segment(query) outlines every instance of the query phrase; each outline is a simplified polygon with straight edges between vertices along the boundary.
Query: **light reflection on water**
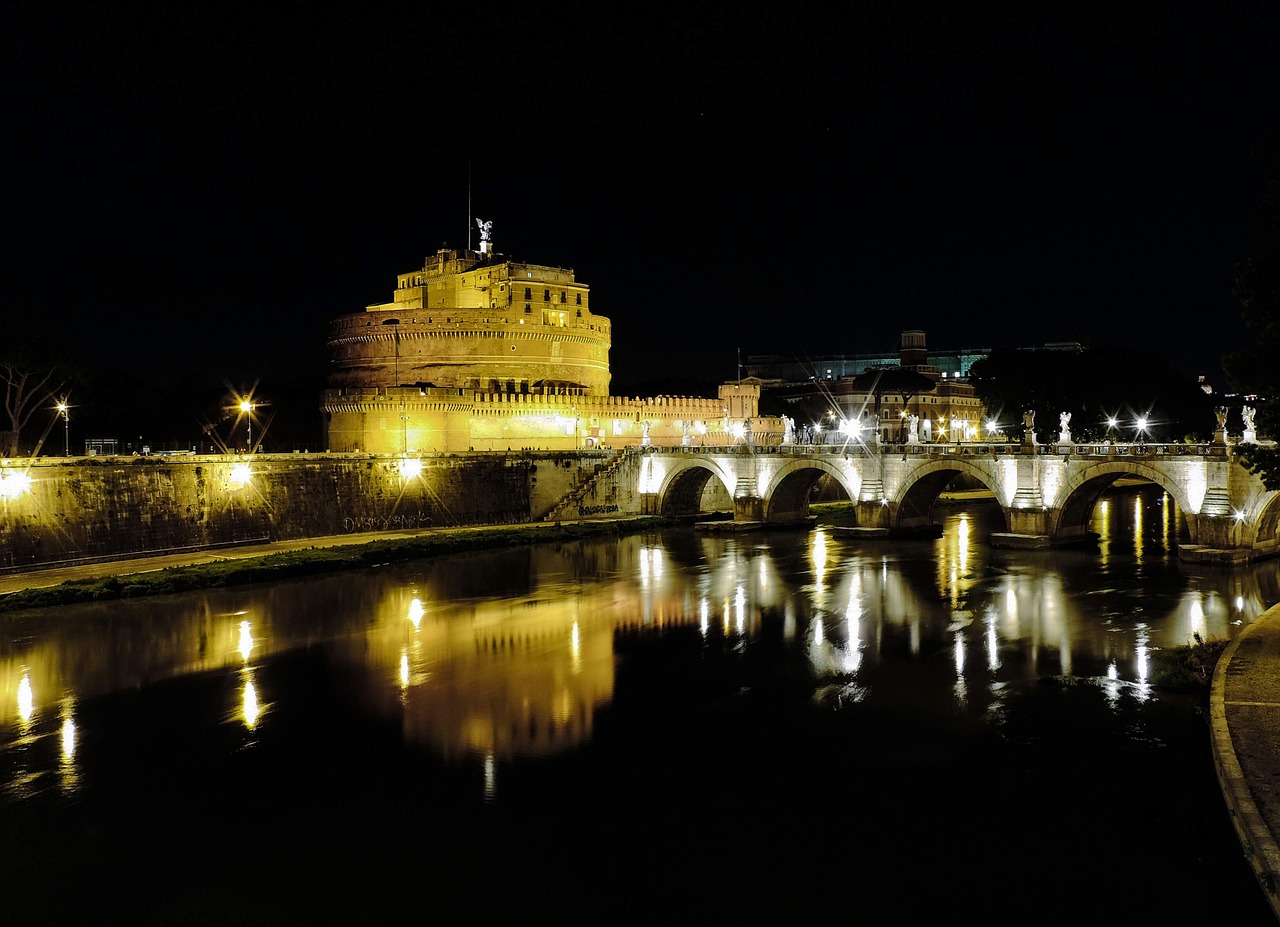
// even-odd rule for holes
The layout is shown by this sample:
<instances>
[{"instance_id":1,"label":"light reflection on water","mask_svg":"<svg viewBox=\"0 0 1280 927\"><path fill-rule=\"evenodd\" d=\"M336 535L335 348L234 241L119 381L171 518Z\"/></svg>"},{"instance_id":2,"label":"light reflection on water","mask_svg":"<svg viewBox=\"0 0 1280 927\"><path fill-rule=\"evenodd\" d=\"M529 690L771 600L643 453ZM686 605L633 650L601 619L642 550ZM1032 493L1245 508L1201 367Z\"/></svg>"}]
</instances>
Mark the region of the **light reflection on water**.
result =
<instances>
[{"instance_id":1,"label":"light reflection on water","mask_svg":"<svg viewBox=\"0 0 1280 927\"><path fill-rule=\"evenodd\" d=\"M740 658L751 644L775 642L783 680L797 680L788 653L803 661L807 704L826 718L861 710L978 730L1013 723L1036 680L1064 675L1085 681L1126 725L1131 704L1158 702L1151 679L1153 654L1194 638L1231 637L1280 597L1280 564L1272 562L1232 571L1186 567L1171 553L1180 521L1167 498L1152 490L1129 489L1104 497L1095 511L1096 548L1015 552L989 548L987 534L1003 528L996 510L980 503L940 508L945 528L937 540L856 540L826 528L723 535L682 529L612 539L481 552L304 581L9 616L0 646L0 812L38 798L75 800L107 779L108 791L137 763L161 767L138 772L181 780L181 741L196 751L217 787L236 782L294 822L285 797L317 776L325 815L349 806L358 836L376 813L363 810L384 791L397 796L406 757L372 748L388 730L397 746L463 770L473 797L493 812L511 802L515 772L601 744L604 718L616 738L639 699L660 701L686 668L676 656L659 665L650 689L626 676L633 642L675 637ZM697 737L662 752L665 740L610 745L628 770L642 755L661 779L639 777L646 785L685 776L686 754L717 725L696 721ZM323 669L324 685L303 685L279 667L298 653ZM282 751L314 750L298 769L277 757L246 775L242 763L279 745ZM339 802L319 772L349 753L356 778L338 777ZM701 770L726 788L747 772L739 765ZM439 784L440 805L423 805L428 818L462 800ZM836 747L801 742L790 747L823 756ZM852 811L868 829L875 815L864 807ZM315 710L319 733L297 721ZM195 830L216 828L213 819L199 819Z\"/></svg>"},{"instance_id":2,"label":"light reflection on water","mask_svg":"<svg viewBox=\"0 0 1280 927\"><path fill-rule=\"evenodd\" d=\"M406 738L446 753L507 757L553 753L590 738L594 712L613 697L616 628L695 625L706 637L718 615L723 635L758 635L764 615L783 614L785 637L807 639L814 671L850 683L899 644L914 656L943 645L951 651L957 703L967 702L970 682L990 687L1043 675L1086 675L1149 691L1150 652L1202 638L1229 638L1276 599L1275 564L1230 571L1188 569L1170 553L1179 521L1166 495L1133 489L1103 499L1094 511L1095 549L1015 552L990 550L985 534L1001 529L989 506L959 506L946 514L943 534L934 542L850 541L826 529L742 535L675 532L595 544L499 551L320 581L84 607L10 620L0 659L0 720L9 754L26 736L78 730L73 705L91 697L184 674L233 666L241 672L240 703L229 710L251 731L269 715L253 667L273 653L318 643L367 675L361 694L376 710L400 713ZM74 752L65 750L49 770L64 770ZM24 781L41 770L14 769Z\"/></svg>"}]
</instances>

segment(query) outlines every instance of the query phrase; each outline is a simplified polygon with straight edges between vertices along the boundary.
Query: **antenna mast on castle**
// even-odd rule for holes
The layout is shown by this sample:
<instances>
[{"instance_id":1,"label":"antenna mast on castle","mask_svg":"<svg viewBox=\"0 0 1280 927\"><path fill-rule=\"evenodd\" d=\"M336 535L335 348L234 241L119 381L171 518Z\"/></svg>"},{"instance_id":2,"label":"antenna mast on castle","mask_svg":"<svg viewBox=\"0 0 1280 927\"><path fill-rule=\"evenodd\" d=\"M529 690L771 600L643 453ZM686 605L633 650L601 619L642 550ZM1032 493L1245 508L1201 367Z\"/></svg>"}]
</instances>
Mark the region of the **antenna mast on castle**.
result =
<instances>
[{"instance_id":1,"label":"antenna mast on castle","mask_svg":"<svg viewBox=\"0 0 1280 927\"><path fill-rule=\"evenodd\" d=\"M471 165L468 161L468 207L467 230L467 250L471 251L471 228L472 224L471 205Z\"/></svg>"}]
</instances>

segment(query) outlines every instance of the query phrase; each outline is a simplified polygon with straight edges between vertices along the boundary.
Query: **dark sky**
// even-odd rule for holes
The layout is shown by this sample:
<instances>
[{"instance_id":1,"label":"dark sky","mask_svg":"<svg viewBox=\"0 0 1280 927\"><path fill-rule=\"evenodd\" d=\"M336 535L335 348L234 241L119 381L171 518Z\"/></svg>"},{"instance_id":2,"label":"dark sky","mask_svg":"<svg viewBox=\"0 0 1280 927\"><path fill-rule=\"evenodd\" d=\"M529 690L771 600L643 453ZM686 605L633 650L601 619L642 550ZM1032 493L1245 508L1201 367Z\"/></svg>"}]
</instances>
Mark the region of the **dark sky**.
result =
<instances>
[{"instance_id":1,"label":"dark sky","mask_svg":"<svg viewBox=\"0 0 1280 927\"><path fill-rule=\"evenodd\" d=\"M6 247L0 306L10 332L43 334L139 376L172 403L228 381L279 389L323 377L326 322L390 297L397 277L442 245L465 247L472 216L493 220L495 245L513 259L569 266L592 288L592 309L612 319L614 383L732 377L741 355L893 351L903 328L923 328L933 349L1074 340L1161 352L1186 371L1220 380L1219 357L1245 338L1230 290L1234 262L1252 246L1262 173L1250 149L1280 115L1280 4L1138 3L548 4L455 4L46 2L0 4Z\"/></svg>"}]
</instances>

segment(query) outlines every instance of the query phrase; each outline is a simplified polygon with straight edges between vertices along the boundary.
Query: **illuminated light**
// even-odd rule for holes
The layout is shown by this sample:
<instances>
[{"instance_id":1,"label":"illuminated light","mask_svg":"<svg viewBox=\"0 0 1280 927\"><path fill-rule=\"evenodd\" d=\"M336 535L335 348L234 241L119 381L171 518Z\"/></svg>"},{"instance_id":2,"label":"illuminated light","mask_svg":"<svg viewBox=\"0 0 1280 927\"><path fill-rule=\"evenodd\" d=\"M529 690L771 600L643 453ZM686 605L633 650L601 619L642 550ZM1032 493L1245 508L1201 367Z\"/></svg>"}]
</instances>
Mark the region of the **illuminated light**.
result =
<instances>
[{"instance_id":1,"label":"illuminated light","mask_svg":"<svg viewBox=\"0 0 1280 927\"><path fill-rule=\"evenodd\" d=\"M411 601L408 608L408 619L413 625L417 631L424 613L424 608L420 599L415 597Z\"/></svg>"},{"instance_id":2,"label":"illuminated light","mask_svg":"<svg viewBox=\"0 0 1280 927\"><path fill-rule=\"evenodd\" d=\"M824 643L824 629L822 617L815 618L814 627L814 641L815 645L820 645Z\"/></svg>"},{"instance_id":3,"label":"illuminated light","mask_svg":"<svg viewBox=\"0 0 1280 927\"><path fill-rule=\"evenodd\" d=\"M857 599L855 594L851 599L846 610L847 632L848 644L844 662L845 671L852 673L859 669L861 661L860 621L862 611L860 603Z\"/></svg>"},{"instance_id":4,"label":"illuminated light","mask_svg":"<svg viewBox=\"0 0 1280 927\"><path fill-rule=\"evenodd\" d=\"M17 688L17 711L24 724L30 721L34 710L33 694L29 677L25 672Z\"/></svg>"},{"instance_id":5,"label":"illuminated light","mask_svg":"<svg viewBox=\"0 0 1280 927\"><path fill-rule=\"evenodd\" d=\"M1200 514L1203 503L1207 490L1207 483L1206 464L1202 463L1201 466L1188 470L1186 478L1186 493L1188 509L1192 514Z\"/></svg>"},{"instance_id":6,"label":"illuminated light","mask_svg":"<svg viewBox=\"0 0 1280 927\"><path fill-rule=\"evenodd\" d=\"M402 651L400 661L399 672L400 684L402 689L407 688L410 680L410 667L407 653Z\"/></svg>"},{"instance_id":7,"label":"illuminated light","mask_svg":"<svg viewBox=\"0 0 1280 927\"><path fill-rule=\"evenodd\" d=\"M1243 511L1239 510L1235 510L1233 513L1233 517L1237 522L1241 522L1245 519L1246 515Z\"/></svg>"},{"instance_id":8,"label":"illuminated light","mask_svg":"<svg viewBox=\"0 0 1280 927\"><path fill-rule=\"evenodd\" d=\"M241 654L243 659L247 660L254 645L254 641L251 633L249 621L245 620L240 623L238 649Z\"/></svg>"},{"instance_id":9,"label":"illuminated light","mask_svg":"<svg viewBox=\"0 0 1280 927\"><path fill-rule=\"evenodd\" d=\"M580 659L581 655L580 632L579 624L576 620L572 625L570 637L570 648L571 658L576 667Z\"/></svg>"},{"instance_id":10,"label":"illuminated light","mask_svg":"<svg viewBox=\"0 0 1280 927\"><path fill-rule=\"evenodd\" d=\"M665 465L655 462L652 456L646 456L641 467L641 472L637 487L638 492L642 494L655 494L659 492L665 477Z\"/></svg>"},{"instance_id":11,"label":"illuminated light","mask_svg":"<svg viewBox=\"0 0 1280 927\"><path fill-rule=\"evenodd\" d=\"M233 488L239 488L251 482L252 475L250 467L247 463L238 463L232 466L229 478Z\"/></svg>"},{"instance_id":12,"label":"illuminated light","mask_svg":"<svg viewBox=\"0 0 1280 927\"><path fill-rule=\"evenodd\" d=\"M954 655L955 669L958 677L963 677L964 673L966 652L965 651L965 640L962 632L956 631L954 641Z\"/></svg>"},{"instance_id":13,"label":"illuminated light","mask_svg":"<svg viewBox=\"0 0 1280 927\"><path fill-rule=\"evenodd\" d=\"M251 678L246 680L243 696L243 717L246 727L251 730L255 728L261 712L256 687Z\"/></svg>"},{"instance_id":14,"label":"illuminated light","mask_svg":"<svg viewBox=\"0 0 1280 927\"><path fill-rule=\"evenodd\" d=\"M1003 491L1003 501L1007 504L1016 498L1017 490L1017 461L1009 459L1000 461L1001 471L1001 483Z\"/></svg>"},{"instance_id":15,"label":"illuminated light","mask_svg":"<svg viewBox=\"0 0 1280 927\"><path fill-rule=\"evenodd\" d=\"M1150 656L1146 633L1140 630L1135 654L1136 660L1137 679L1140 684L1139 698L1145 700L1149 695L1149 666Z\"/></svg>"},{"instance_id":16,"label":"illuminated light","mask_svg":"<svg viewBox=\"0 0 1280 927\"><path fill-rule=\"evenodd\" d=\"M75 722L71 717L65 717L63 723L60 734L61 757L64 763L73 761L76 748L77 734Z\"/></svg>"},{"instance_id":17,"label":"illuminated light","mask_svg":"<svg viewBox=\"0 0 1280 927\"><path fill-rule=\"evenodd\" d=\"M699 625L701 634L705 637L709 630L709 603L704 597L699 604Z\"/></svg>"},{"instance_id":18,"label":"illuminated light","mask_svg":"<svg viewBox=\"0 0 1280 927\"><path fill-rule=\"evenodd\" d=\"M813 563L816 583L821 586L823 581L828 555L825 531L819 530L814 532L811 557Z\"/></svg>"},{"instance_id":19,"label":"illuminated light","mask_svg":"<svg viewBox=\"0 0 1280 927\"><path fill-rule=\"evenodd\" d=\"M988 662L990 669L997 669L1001 667L1001 661L999 655L999 642L997 630L997 615L994 608L989 608L987 620L987 632L986 637Z\"/></svg>"},{"instance_id":20,"label":"illuminated light","mask_svg":"<svg viewBox=\"0 0 1280 927\"><path fill-rule=\"evenodd\" d=\"M487 802L493 802L496 797L496 767L494 755L491 752L485 755L484 766L484 800Z\"/></svg>"},{"instance_id":21,"label":"illuminated light","mask_svg":"<svg viewBox=\"0 0 1280 927\"><path fill-rule=\"evenodd\" d=\"M734 604L735 622L737 633L743 633L745 624L745 604L746 600L744 588L740 585L735 591Z\"/></svg>"},{"instance_id":22,"label":"illuminated light","mask_svg":"<svg viewBox=\"0 0 1280 927\"><path fill-rule=\"evenodd\" d=\"M1244 601L1242 596L1237 596L1235 602L1236 609L1239 611L1242 611L1244 607Z\"/></svg>"},{"instance_id":23,"label":"illuminated light","mask_svg":"<svg viewBox=\"0 0 1280 927\"><path fill-rule=\"evenodd\" d=\"M1043 471L1042 480L1042 488L1043 498L1046 502L1045 509L1056 499L1062 483L1063 475L1063 463L1055 458L1050 465Z\"/></svg>"},{"instance_id":24,"label":"illuminated light","mask_svg":"<svg viewBox=\"0 0 1280 927\"><path fill-rule=\"evenodd\" d=\"M15 499L24 493L30 491L32 481L26 472L7 471L0 475L0 497L8 500Z\"/></svg>"},{"instance_id":25,"label":"illuminated light","mask_svg":"<svg viewBox=\"0 0 1280 927\"><path fill-rule=\"evenodd\" d=\"M1189 618L1191 634L1194 636L1200 636L1203 631L1205 623L1205 617L1202 600L1198 597L1191 601L1189 608Z\"/></svg>"},{"instance_id":26,"label":"illuminated light","mask_svg":"<svg viewBox=\"0 0 1280 927\"><path fill-rule=\"evenodd\" d=\"M1107 666L1107 678L1113 681L1118 680L1119 676L1118 671L1117 664L1113 661Z\"/></svg>"},{"instance_id":27,"label":"illuminated light","mask_svg":"<svg viewBox=\"0 0 1280 927\"><path fill-rule=\"evenodd\" d=\"M406 480L414 478L420 475L423 469L423 465L421 460L417 458L405 458L400 461L398 467L401 478Z\"/></svg>"}]
</instances>

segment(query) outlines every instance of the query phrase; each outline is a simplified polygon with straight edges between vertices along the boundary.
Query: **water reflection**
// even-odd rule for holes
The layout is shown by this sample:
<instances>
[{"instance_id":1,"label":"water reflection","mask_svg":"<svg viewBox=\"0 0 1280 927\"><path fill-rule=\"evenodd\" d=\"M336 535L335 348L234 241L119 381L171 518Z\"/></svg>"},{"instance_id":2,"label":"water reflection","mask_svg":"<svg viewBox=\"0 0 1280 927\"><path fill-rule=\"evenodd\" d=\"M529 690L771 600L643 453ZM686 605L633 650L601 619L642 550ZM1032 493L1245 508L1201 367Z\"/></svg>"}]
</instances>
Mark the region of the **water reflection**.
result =
<instances>
[{"instance_id":1,"label":"water reflection","mask_svg":"<svg viewBox=\"0 0 1280 927\"><path fill-rule=\"evenodd\" d=\"M81 607L7 618L0 648L0 744L7 795L28 793L16 783L75 786L77 743L99 734L76 719L77 707L98 696L199 673L224 672L237 678L238 704L228 713L257 738L270 738L273 712L297 696L285 690L264 698L262 673L275 655L318 647L348 681L348 696L367 717L396 724L407 743L425 746L444 757L475 757L485 762L485 795L496 794L496 763L515 757L552 755L590 740L598 710L615 696L615 635L622 631L690 626L702 636L747 641L776 621L783 640L804 649L817 683L848 699L894 682L874 673L892 659L918 662L948 651L952 697L957 707L998 713L1007 684L1053 674L1093 676L1117 698L1121 690L1149 697L1152 652L1200 638L1230 638L1278 597L1275 562L1233 571L1186 567L1173 556L1181 519L1171 501L1158 491L1133 487L1104 497L1094 511L1095 549L998 552L985 543L991 530L1002 530L998 512L978 502L946 510L943 534L934 541L888 542L845 538L823 529L734 536L681 529L654 535L481 553L295 583ZM57 750L32 747L47 738Z\"/></svg>"}]
</instances>

